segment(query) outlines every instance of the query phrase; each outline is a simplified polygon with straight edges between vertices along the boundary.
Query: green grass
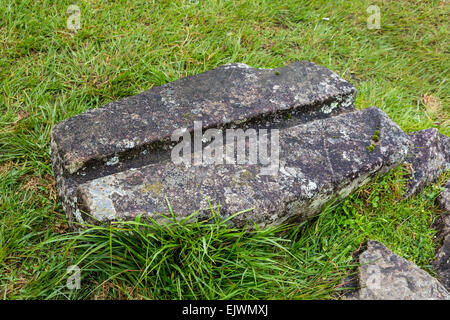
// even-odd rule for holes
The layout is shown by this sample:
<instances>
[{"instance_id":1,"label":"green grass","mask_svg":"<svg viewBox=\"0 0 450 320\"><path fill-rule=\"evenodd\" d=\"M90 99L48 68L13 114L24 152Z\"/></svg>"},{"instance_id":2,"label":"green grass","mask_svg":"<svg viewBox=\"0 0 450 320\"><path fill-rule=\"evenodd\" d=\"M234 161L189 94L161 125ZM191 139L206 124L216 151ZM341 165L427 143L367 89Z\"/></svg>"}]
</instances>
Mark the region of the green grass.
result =
<instances>
[{"instance_id":1,"label":"green grass","mask_svg":"<svg viewBox=\"0 0 450 320\"><path fill-rule=\"evenodd\" d=\"M431 272L429 264L435 252L431 224L440 212L433 203L440 186L450 177L448 173L413 199L403 200L404 169L399 168L358 191L341 203L327 208L318 219L301 226L293 226L250 233L229 229L218 223L183 224L167 220L171 228L134 222L109 228L94 227L80 234L68 233L60 204L56 197L49 156L49 133L53 125L66 118L103 104L185 76L199 73L225 63L242 62L255 67L279 67L296 60L309 60L329 68L355 85L358 90L357 107L364 108L374 105L382 109L407 132L433 127L449 136L448 36L449 6L442 1L198 1L79 1L81 12L81 30L75 33L66 29L68 1L0 1L0 296L5 299L62 298L150 298L155 299L218 298L274 298L323 299L336 297L344 279L353 269L352 255L368 237L380 240L393 250ZM69 291L66 287L66 268L74 263L81 267L82 289ZM377 4L381 10L381 30L367 30L367 6Z\"/></svg>"}]
</instances>

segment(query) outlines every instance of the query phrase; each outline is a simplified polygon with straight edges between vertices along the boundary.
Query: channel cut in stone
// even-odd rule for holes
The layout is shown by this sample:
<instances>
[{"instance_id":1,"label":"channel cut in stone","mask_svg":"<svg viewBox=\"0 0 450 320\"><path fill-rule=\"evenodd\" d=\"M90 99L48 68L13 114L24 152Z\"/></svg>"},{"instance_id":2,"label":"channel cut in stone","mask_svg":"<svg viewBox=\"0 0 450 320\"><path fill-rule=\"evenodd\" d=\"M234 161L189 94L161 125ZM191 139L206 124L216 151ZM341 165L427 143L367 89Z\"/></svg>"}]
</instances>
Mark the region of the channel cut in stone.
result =
<instances>
[{"instance_id":1,"label":"channel cut in stone","mask_svg":"<svg viewBox=\"0 0 450 320\"><path fill-rule=\"evenodd\" d=\"M100 178L82 184L78 187L77 194L80 208L94 219L102 221L133 219L139 213L159 221L162 217L156 213L169 215L165 198L169 200L175 216L181 219L199 210L198 219L209 218L211 213L206 198L213 204L220 202L219 218L224 219L237 212L251 208L252 210L239 215L230 220L233 225L240 227L246 225L251 227L255 224L262 228L283 223L299 222L318 214L323 206L333 198L342 198L371 179L375 175L384 173L402 163L408 152L409 140L406 134L382 111L376 108L370 108L281 129L279 133L280 155L280 165L276 175L261 175L261 165L206 165L192 166L176 165L170 161L153 164ZM372 139L377 130L379 138L375 143ZM373 150L367 147L373 145Z\"/></svg>"},{"instance_id":2,"label":"channel cut in stone","mask_svg":"<svg viewBox=\"0 0 450 320\"><path fill-rule=\"evenodd\" d=\"M339 107L349 108L353 105L355 90L353 86L329 70L307 62L300 62L277 69L254 69L242 64L226 65L201 74L185 78L157 87L135 96L126 98L109 104L102 108L91 110L63 121L54 128L52 134L53 141L59 147L55 150L61 159L65 170L72 174L78 171L90 161L104 159L145 145L169 140L174 130L178 128L187 128L192 132L194 120L201 120L205 129L213 127L222 127L227 124L236 124L254 120L260 120L284 112L321 111L326 114Z\"/></svg>"},{"instance_id":3,"label":"channel cut in stone","mask_svg":"<svg viewBox=\"0 0 450 320\"><path fill-rule=\"evenodd\" d=\"M202 121L204 131L209 128L276 128L283 129L313 120L326 118L340 113L354 110L355 88L350 84L329 70L309 62L296 62L284 67L275 69L255 69L243 64L234 64L224 65L201 74L184 78L149 90L138 95L126 98L86 112L62 121L54 127L51 133L51 148L52 166L59 195L69 221L83 222L78 212L76 192L79 185L96 179L132 169L170 161L170 149L177 143L170 140L175 129L185 128L192 134L194 121Z\"/></svg>"}]
</instances>

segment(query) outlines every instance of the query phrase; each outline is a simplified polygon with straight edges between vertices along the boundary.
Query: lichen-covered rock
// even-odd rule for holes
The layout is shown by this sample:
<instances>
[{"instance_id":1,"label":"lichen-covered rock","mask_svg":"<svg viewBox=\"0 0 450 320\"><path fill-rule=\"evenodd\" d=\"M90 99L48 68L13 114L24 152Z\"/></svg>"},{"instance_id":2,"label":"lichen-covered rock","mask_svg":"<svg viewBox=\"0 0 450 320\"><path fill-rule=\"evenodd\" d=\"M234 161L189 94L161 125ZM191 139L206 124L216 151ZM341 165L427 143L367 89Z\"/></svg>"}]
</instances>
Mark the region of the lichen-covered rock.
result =
<instances>
[{"instance_id":1,"label":"lichen-covered rock","mask_svg":"<svg viewBox=\"0 0 450 320\"><path fill-rule=\"evenodd\" d=\"M435 181L444 170L450 169L450 137L440 134L437 129L433 128L423 130L411 133L409 136L413 144L409 154L405 162L408 164L411 171L410 179L408 186L407 196L411 196L419 192L422 188Z\"/></svg>"},{"instance_id":2,"label":"lichen-covered rock","mask_svg":"<svg viewBox=\"0 0 450 320\"><path fill-rule=\"evenodd\" d=\"M443 285L429 274L411 262L399 256L391 251L382 244L373 240L369 240L367 244L367 249L359 255L359 262L361 265L358 269L358 280L360 289L344 299L369 300L450 300L450 294Z\"/></svg>"},{"instance_id":3,"label":"lichen-covered rock","mask_svg":"<svg viewBox=\"0 0 450 320\"><path fill-rule=\"evenodd\" d=\"M443 244L438 250L436 254L435 260L433 261L433 265L437 274L437 277L440 281L446 288L448 290L450 290L450 237L448 234L444 240Z\"/></svg>"},{"instance_id":4,"label":"lichen-covered rock","mask_svg":"<svg viewBox=\"0 0 450 320\"><path fill-rule=\"evenodd\" d=\"M448 181L438 198L437 201L440 206L444 211L443 215L439 216L434 226L437 231L437 236L436 240L438 243L438 248L435 259L433 263L438 278L445 287L450 291L450 181Z\"/></svg>"},{"instance_id":5,"label":"lichen-covered rock","mask_svg":"<svg viewBox=\"0 0 450 320\"><path fill-rule=\"evenodd\" d=\"M96 219L101 221L133 219L137 215L141 213L158 221L160 217L157 213L169 215L165 198L169 200L175 216L181 219L199 210L199 218L211 217L207 198L214 204L220 203L219 218L224 219L235 213L250 208L254 209L235 217L230 221L236 226L241 227L245 225L251 227L255 224L262 228L283 223L302 221L317 214L330 199L344 197L377 175L381 174L402 163L407 154L409 140L406 134L380 110L376 108L371 108L310 122L279 130L279 166L275 175L260 175L261 165L257 164L232 165L224 164L191 166L177 165L170 161L161 162L92 180L78 186L77 195L80 208ZM378 137L374 140L375 133Z\"/></svg>"},{"instance_id":6,"label":"lichen-covered rock","mask_svg":"<svg viewBox=\"0 0 450 320\"><path fill-rule=\"evenodd\" d=\"M447 236L450 236L450 180L445 185L443 190L437 198L436 202L437 202L439 206L443 211L443 213L437 217L436 221L434 222L433 227L437 232L436 240L439 245L442 243Z\"/></svg>"},{"instance_id":7,"label":"lichen-covered rock","mask_svg":"<svg viewBox=\"0 0 450 320\"><path fill-rule=\"evenodd\" d=\"M440 194L437 199L437 201L441 209L445 211L449 214L450 214L450 180L449 180L444 187L444 189Z\"/></svg>"},{"instance_id":8,"label":"lichen-covered rock","mask_svg":"<svg viewBox=\"0 0 450 320\"><path fill-rule=\"evenodd\" d=\"M52 142L57 149L51 150L58 155L65 170L72 175L89 162L114 156L124 152L163 141L170 141L170 136L176 128L186 128L192 132L194 120L201 120L204 128L222 127L245 122L267 120L289 113L294 117L297 113L302 115L310 111L317 111L327 114L338 108L347 109L352 107L356 90L353 86L329 70L308 62L298 62L279 69L255 69L243 64L230 64L196 75L184 78L149 90L140 94L107 104L102 108L91 110L65 120L56 125L52 131Z\"/></svg>"},{"instance_id":9,"label":"lichen-covered rock","mask_svg":"<svg viewBox=\"0 0 450 320\"><path fill-rule=\"evenodd\" d=\"M441 244L446 237L450 235L450 214L446 213L443 214L438 216L436 220L433 225L433 227L437 232L436 239L436 243Z\"/></svg>"},{"instance_id":10,"label":"lichen-covered rock","mask_svg":"<svg viewBox=\"0 0 450 320\"><path fill-rule=\"evenodd\" d=\"M353 110L356 91L352 85L329 70L309 62L296 62L285 67L274 69L255 69L243 64L231 64L222 66L204 73L188 77L154 88L135 96L126 98L86 112L65 120L56 125L51 131L51 148L52 166L59 195L69 221L82 222L77 205L76 189L80 184L120 172L170 160L170 149L175 143L171 141L171 135L175 129L184 128L192 134L194 121L202 121L203 131L209 128L283 128Z\"/></svg>"}]
</instances>

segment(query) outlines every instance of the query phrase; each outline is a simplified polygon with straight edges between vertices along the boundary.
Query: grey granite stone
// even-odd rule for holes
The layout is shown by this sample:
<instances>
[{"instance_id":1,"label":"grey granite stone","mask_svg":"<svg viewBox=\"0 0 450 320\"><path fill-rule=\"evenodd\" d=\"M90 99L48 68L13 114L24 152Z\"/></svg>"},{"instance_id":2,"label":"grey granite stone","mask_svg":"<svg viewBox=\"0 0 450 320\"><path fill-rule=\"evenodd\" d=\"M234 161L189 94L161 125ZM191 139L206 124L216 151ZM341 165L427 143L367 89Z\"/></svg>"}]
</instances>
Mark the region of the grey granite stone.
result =
<instances>
[{"instance_id":1,"label":"grey granite stone","mask_svg":"<svg viewBox=\"0 0 450 320\"><path fill-rule=\"evenodd\" d=\"M445 185L444 189L439 196L437 200L438 203L444 212L441 216L439 216L434 226L437 231L437 236L436 240L438 244L438 248L433 265L437 274L437 277L446 288L450 291L450 180Z\"/></svg>"},{"instance_id":2,"label":"grey granite stone","mask_svg":"<svg viewBox=\"0 0 450 320\"><path fill-rule=\"evenodd\" d=\"M440 194L437 199L438 204L442 210L443 210L449 214L450 214L450 180L449 180L444 187L444 189Z\"/></svg>"},{"instance_id":3,"label":"grey granite stone","mask_svg":"<svg viewBox=\"0 0 450 320\"><path fill-rule=\"evenodd\" d=\"M198 75L188 77L154 88L135 96L126 98L86 112L65 120L56 125L51 131L51 148L52 166L59 195L69 222L82 221L77 204L76 190L80 185L96 179L132 169L170 161L170 150L176 144L170 139L174 129L185 128L192 134L194 121L202 121L203 131L209 128L255 128L282 129L317 119L323 119L340 113L354 110L355 88L330 70L308 62L297 62L278 69L255 69L243 64L235 64L225 65Z\"/></svg>"},{"instance_id":4,"label":"grey granite stone","mask_svg":"<svg viewBox=\"0 0 450 320\"><path fill-rule=\"evenodd\" d=\"M444 240L446 237L450 235L450 214L445 212L441 215L439 215L433 225L433 227L437 232L436 238L436 242L437 242L439 246Z\"/></svg>"},{"instance_id":5,"label":"grey granite stone","mask_svg":"<svg viewBox=\"0 0 450 320\"><path fill-rule=\"evenodd\" d=\"M392 252L382 244L373 240L369 240L367 244L367 249L359 255L359 262L361 265L358 269L358 275L359 289L355 292L345 297L345 299L356 300L450 300L450 294L443 285L429 274L411 262L399 256Z\"/></svg>"},{"instance_id":6,"label":"grey granite stone","mask_svg":"<svg viewBox=\"0 0 450 320\"><path fill-rule=\"evenodd\" d=\"M408 186L407 197L411 196L419 192L422 188L435 181L444 170L450 169L450 138L439 133L437 129L433 128L423 130L412 133L408 135L413 143L413 145L405 162L408 164L411 171L410 179Z\"/></svg>"},{"instance_id":7,"label":"grey granite stone","mask_svg":"<svg viewBox=\"0 0 450 320\"><path fill-rule=\"evenodd\" d=\"M173 131L178 128L187 128L192 132L194 120L202 120L204 129L256 120L266 120L281 114L296 112L303 114L307 111L318 111L327 114L338 108L351 108L354 101L355 90L353 86L329 70L308 62L298 62L279 69L255 69L243 64L225 65L198 75L184 78L147 91L135 96L126 98L106 105L102 108L91 110L63 121L52 129L52 141L56 147L54 151L61 159L64 169L72 174L78 171L90 161L103 159L147 145L164 141L168 142Z\"/></svg>"},{"instance_id":8,"label":"grey granite stone","mask_svg":"<svg viewBox=\"0 0 450 320\"><path fill-rule=\"evenodd\" d=\"M445 238L450 235L450 181L447 181L442 191L436 200L437 203L442 210L442 214L438 216L433 225L433 227L437 232L436 240L438 245L442 244Z\"/></svg>"},{"instance_id":9,"label":"grey granite stone","mask_svg":"<svg viewBox=\"0 0 450 320\"><path fill-rule=\"evenodd\" d=\"M450 290L450 237L448 234L444 240L443 244L438 250L436 254L435 260L433 261L433 265L437 274L437 277L441 283L445 286L447 290Z\"/></svg>"},{"instance_id":10,"label":"grey granite stone","mask_svg":"<svg viewBox=\"0 0 450 320\"><path fill-rule=\"evenodd\" d=\"M79 185L77 194L79 213L86 212L85 219L89 216L101 221L133 219L137 215L141 213L158 221L160 217L157 213L169 215L165 199L167 197L177 218L182 219L194 212L199 211L198 219L211 217L206 197L210 198L212 204L220 203L219 218L224 219L235 213L250 208L254 209L229 220L234 225L240 227L247 225L251 227L255 224L262 228L271 225L303 221L317 214L330 199L343 198L378 174L382 174L402 163L408 152L409 140L406 134L380 110L375 107L300 124L279 130L279 167L275 175L260 175L261 165L257 164L227 165L229 164L188 166L175 164L171 161L166 161L128 170L89 181ZM373 140L374 134L378 131L379 139Z\"/></svg>"}]
</instances>

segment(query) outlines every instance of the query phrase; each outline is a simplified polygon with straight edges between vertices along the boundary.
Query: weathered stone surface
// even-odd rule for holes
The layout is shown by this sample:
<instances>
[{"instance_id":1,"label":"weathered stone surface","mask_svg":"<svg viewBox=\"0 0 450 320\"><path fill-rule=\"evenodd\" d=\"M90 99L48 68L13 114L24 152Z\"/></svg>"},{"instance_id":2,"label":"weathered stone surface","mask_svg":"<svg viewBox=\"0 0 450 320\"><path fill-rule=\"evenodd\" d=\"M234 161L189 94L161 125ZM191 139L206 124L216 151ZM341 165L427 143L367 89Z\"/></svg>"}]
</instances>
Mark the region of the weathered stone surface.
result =
<instances>
[{"instance_id":1,"label":"weathered stone surface","mask_svg":"<svg viewBox=\"0 0 450 320\"><path fill-rule=\"evenodd\" d=\"M433 128L423 130L412 133L408 135L413 143L413 146L405 162L410 165L411 174L408 186L407 196L412 196L418 192L427 185L435 181L444 170L450 169L450 137L440 134L437 129Z\"/></svg>"},{"instance_id":2,"label":"weathered stone surface","mask_svg":"<svg viewBox=\"0 0 450 320\"><path fill-rule=\"evenodd\" d=\"M434 222L433 227L437 232L436 240L439 245L443 242L446 237L450 235L450 181L448 181L444 187L444 190L441 192L436 201L441 209L443 210L443 213L437 217L436 221Z\"/></svg>"},{"instance_id":3,"label":"weathered stone surface","mask_svg":"<svg viewBox=\"0 0 450 320\"><path fill-rule=\"evenodd\" d=\"M408 150L409 139L395 123L391 121L385 113L375 107L359 111L285 128L279 132L280 156L279 170L276 175L260 175L261 165L206 165L192 166L176 165L170 161L158 163L99 178L82 184L78 187L77 196L80 208L96 219L101 221L131 219L142 213L159 221L159 216L155 213L168 214L165 197L169 200L175 214L178 218L183 218L200 209L199 219L210 215L206 197L213 203L221 203L219 217L223 219L242 210L253 208L253 210L237 216L230 221L237 226L258 224L261 228L271 225L304 220L320 212L323 206L333 197L343 197L368 181L375 175L383 173L403 162ZM375 143L372 136L378 131L379 140ZM373 150L367 149L370 144L374 146Z\"/></svg>"},{"instance_id":4,"label":"weathered stone surface","mask_svg":"<svg viewBox=\"0 0 450 320\"><path fill-rule=\"evenodd\" d=\"M344 299L369 300L450 300L450 295L443 285L429 274L411 262L399 256L392 252L382 244L373 240L369 240L367 244L367 249L359 255L359 260L360 266L358 272L359 290L348 296Z\"/></svg>"},{"instance_id":5,"label":"weathered stone surface","mask_svg":"<svg viewBox=\"0 0 450 320\"><path fill-rule=\"evenodd\" d=\"M440 206L444 211L443 215L439 216L434 226L437 231L437 236L436 240L439 247L436 254L435 260L433 261L433 265L437 274L437 277L446 288L450 291L450 179L446 184L437 201Z\"/></svg>"},{"instance_id":6,"label":"weathered stone surface","mask_svg":"<svg viewBox=\"0 0 450 320\"><path fill-rule=\"evenodd\" d=\"M201 74L185 78L151 89L136 96L126 98L86 112L63 121L55 126L51 133L51 146L52 166L56 180L57 188L69 221L77 220L82 223L81 215L77 215L77 199L75 193L79 185L96 179L134 168L139 168L155 163L163 163L170 160L170 149L175 143L170 141L170 136L176 128L187 128L188 132L192 133L194 121L202 121L204 131L209 128L281 128L288 127L316 119L324 118L354 109L353 103L356 92L353 86L329 70L308 62L296 62L282 68L274 69L255 69L243 64L235 64L225 65Z\"/></svg>"},{"instance_id":7,"label":"weathered stone surface","mask_svg":"<svg viewBox=\"0 0 450 320\"><path fill-rule=\"evenodd\" d=\"M447 213L442 215L438 216L434 224L433 223L433 228L437 231L436 242L440 245L446 237L450 235L450 214Z\"/></svg>"},{"instance_id":8,"label":"weathered stone surface","mask_svg":"<svg viewBox=\"0 0 450 320\"><path fill-rule=\"evenodd\" d=\"M440 281L446 288L448 290L450 290L450 237L448 234L444 240L443 244L439 249L436 254L435 261L433 261L433 265L437 274L437 277Z\"/></svg>"},{"instance_id":9,"label":"weathered stone surface","mask_svg":"<svg viewBox=\"0 0 450 320\"><path fill-rule=\"evenodd\" d=\"M437 199L437 201L441 209L445 211L450 214L450 180L449 180L444 187L444 189L440 194Z\"/></svg>"},{"instance_id":10,"label":"weathered stone surface","mask_svg":"<svg viewBox=\"0 0 450 320\"><path fill-rule=\"evenodd\" d=\"M202 120L204 128L219 127L255 120L261 121L274 116L291 112L320 111L326 114L339 107L348 108L353 105L355 90L353 86L329 70L308 62L298 62L279 69L255 69L243 64L226 65L198 75L184 78L127 98L108 104L102 108L91 110L63 121L52 129L52 140L56 147L54 151L61 159L64 169L71 173L79 171L88 162L107 158L143 146L170 140L170 136L176 128L187 128L192 132L194 120Z\"/></svg>"}]
</instances>

